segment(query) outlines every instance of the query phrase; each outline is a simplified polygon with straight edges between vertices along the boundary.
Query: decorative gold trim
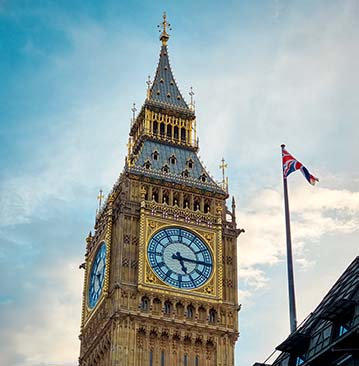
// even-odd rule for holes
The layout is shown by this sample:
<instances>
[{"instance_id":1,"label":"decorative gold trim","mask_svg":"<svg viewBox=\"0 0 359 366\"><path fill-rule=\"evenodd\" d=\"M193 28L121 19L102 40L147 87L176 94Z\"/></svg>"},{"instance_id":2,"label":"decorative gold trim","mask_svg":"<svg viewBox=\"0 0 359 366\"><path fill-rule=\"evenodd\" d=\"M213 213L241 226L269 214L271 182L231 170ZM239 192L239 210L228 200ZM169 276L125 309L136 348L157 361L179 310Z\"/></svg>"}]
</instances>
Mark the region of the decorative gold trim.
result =
<instances>
[{"instance_id":1,"label":"decorative gold trim","mask_svg":"<svg viewBox=\"0 0 359 366\"><path fill-rule=\"evenodd\" d=\"M109 198L108 203L107 218L107 222L105 238L106 244L107 246L106 251L107 249L106 262L106 269L104 285L103 292L103 296L107 296L109 291L110 271L111 258L112 236L113 213L113 203L115 199L115 195L112 193Z\"/></svg>"},{"instance_id":2,"label":"decorative gold trim","mask_svg":"<svg viewBox=\"0 0 359 366\"><path fill-rule=\"evenodd\" d=\"M181 293L188 299L196 300L200 297L207 299L205 300L215 302L222 301L223 297L222 281L223 271L221 262L222 250L222 230L221 225L214 225L211 227L200 225L193 222L180 221L171 219L164 213L162 217L155 215L152 209L150 211L146 201L142 201L141 205L140 222L139 268L138 279L139 289L155 291L161 294L170 295ZM155 274L150 265L147 256L147 248L150 238L157 232L166 227L182 227L198 235L207 245L213 258L214 266L210 278L200 287L193 289L180 289L172 287L164 282ZM216 217L218 223L221 220ZM186 212L191 210L182 210Z\"/></svg>"},{"instance_id":3,"label":"decorative gold trim","mask_svg":"<svg viewBox=\"0 0 359 366\"><path fill-rule=\"evenodd\" d=\"M86 248L85 261L84 272L83 289L82 308L81 325L80 332L82 333L83 328L85 323L85 318L87 314L86 312L87 296L88 289L87 282L89 268L88 261L88 247L90 243L91 239L90 235L86 239Z\"/></svg>"},{"instance_id":4,"label":"decorative gold trim","mask_svg":"<svg viewBox=\"0 0 359 366\"><path fill-rule=\"evenodd\" d=\"M88 303L88 298L90 282L93 263L94 260L102 244L105 244L106 248L106 271L107 273L107 259L109 255L108 251L108 247L107 243L105 239L101 239L103 240L100 240L96 247L96 250L94 250L90 260L89 260L87 265L89 269L87 273L86 286L86 296L85 301L87 313L92 313L98 306L101 301L100 300L104 297L104 293L106 277L106 273L105 274L104 285L101 291L100 297L99 298L97 302L93 308L90 307Z\"/></svg>"},{"instance_id":5,"label":"decorative gold trim","mask_svg":"<svg viewBox=\"0 0 359 366\"><path fill-rule=\"evenodd\" d=\"M219 298L223 299L223 264L224 266L222 259L223 246L222 241L222 231L219 226L218 228L217 239L218 240L217 244L218 256L217 268L218 274L218 294Z\"/></svg>"},{"instance_id":6,"label":"decorative gold trim","mask_svg":"<svg viewBox=\"0 0 359 366\"><path fill-rule=\"evenodd\" d=\"M144 271L143 264L144 266L145 239L144 228L145 230L145 211L144 207L145 202L143 201L141 202L140 217L140 223L139 244L139 260L138 279L138 283L140 284L144 275Z\"/></svg>"}]
</instances>

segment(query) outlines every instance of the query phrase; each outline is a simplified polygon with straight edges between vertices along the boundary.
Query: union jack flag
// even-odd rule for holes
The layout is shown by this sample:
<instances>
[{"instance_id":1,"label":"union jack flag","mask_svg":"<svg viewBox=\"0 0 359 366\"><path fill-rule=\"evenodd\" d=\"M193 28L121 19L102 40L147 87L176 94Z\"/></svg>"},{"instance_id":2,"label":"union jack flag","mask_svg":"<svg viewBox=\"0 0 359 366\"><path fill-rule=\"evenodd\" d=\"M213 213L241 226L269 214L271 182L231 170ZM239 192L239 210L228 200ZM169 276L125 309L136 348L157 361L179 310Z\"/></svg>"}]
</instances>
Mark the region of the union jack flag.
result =
<instances>
[{"instance_id":1,"label":"union jack flag","mask_svg":"<svg viewBox=\"0 0 359 366\"><path fill-rule=\"evenodd\" d=\"M289 176L288 175L297 170L300 170L306 179L311 185L315 185L316 182L319 182L319 179L309 173L308 169L304 167L302 163L301 163L297 160L285 149L283 144L282 149L282 155L283 171L283 175L285 179Z\"/></svg>"}]
</instances>

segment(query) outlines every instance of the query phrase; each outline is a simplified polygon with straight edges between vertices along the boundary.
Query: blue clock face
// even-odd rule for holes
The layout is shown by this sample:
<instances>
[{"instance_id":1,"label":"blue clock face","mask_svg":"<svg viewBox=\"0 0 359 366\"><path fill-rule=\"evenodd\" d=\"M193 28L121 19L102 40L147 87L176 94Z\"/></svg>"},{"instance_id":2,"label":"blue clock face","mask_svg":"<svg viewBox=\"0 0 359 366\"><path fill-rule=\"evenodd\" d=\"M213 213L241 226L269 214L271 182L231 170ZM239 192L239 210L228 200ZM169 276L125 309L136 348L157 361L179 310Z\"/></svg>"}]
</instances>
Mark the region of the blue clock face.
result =
<instances>
[{"instance_id":1,"label":"blue clock face","mask_svg":"<svg viewBox=\"0 0 359 366\"><path fill-rule=\"evenodd\" d=\"M213 263L212 256L207 246L201 238L192 232L186 229L177 227L169 227L159 231L150 239L147 251L148 260L153 270L161 280L170 285L177 288L192 289L202 286L210 277L213 269Z\"/></svg>"},{"instance_id":2,"label":"blue clock face","mask_svg":"<svg viewBox=\"0 0 359 366\"><path fill-rule=\"evenodd\" d=\"M89 307L92 308L95 306L101 294L104 282L105 273L106 265L106 244L103 242L100 246L95 256L92 266L90 276L88 300Z\"/></svg>"}]
</instances>

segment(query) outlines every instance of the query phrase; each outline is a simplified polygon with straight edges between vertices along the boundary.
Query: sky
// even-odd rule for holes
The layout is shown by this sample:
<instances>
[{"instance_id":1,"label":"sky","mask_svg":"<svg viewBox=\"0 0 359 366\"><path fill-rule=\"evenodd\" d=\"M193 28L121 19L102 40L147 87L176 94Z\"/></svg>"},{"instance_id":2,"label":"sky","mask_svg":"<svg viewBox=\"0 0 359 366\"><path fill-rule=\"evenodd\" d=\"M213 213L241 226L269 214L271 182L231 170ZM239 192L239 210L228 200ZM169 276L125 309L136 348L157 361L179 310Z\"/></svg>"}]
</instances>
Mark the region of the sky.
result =
<instances>
[{"instance_id":1,"label":"sky","mask_svg":"<svg viewBox=\"0 0 359 366\"><path fill-rule=\"evenodd\" d=\"M194 89L201 158L217 181L222 177L219 166L222 156L227 160L230 194L236 196L238 225L247 231L238 238L239 301L243 305L240 314L240 336L236 348L236 366L245 366L264 361L289 333L285 256L285 240L280 148L281 143L321 181L313 188L298 171L288 178L298 317L299 323L312 311L359 251L359 148L359 93L359 2L354 0L313 0L189 1L46 1L0 1L0 364L10 366L77 366L83 273L78 267L84 258L86 234L93 228L99 189L109 192L123 168L133 101L140 107L145 99L147 75L154 76L160 49L157 26L165 9L172 27L169 49L171 65L180 89L188 101L190 86Z\"/></svg>"}]
</instances>

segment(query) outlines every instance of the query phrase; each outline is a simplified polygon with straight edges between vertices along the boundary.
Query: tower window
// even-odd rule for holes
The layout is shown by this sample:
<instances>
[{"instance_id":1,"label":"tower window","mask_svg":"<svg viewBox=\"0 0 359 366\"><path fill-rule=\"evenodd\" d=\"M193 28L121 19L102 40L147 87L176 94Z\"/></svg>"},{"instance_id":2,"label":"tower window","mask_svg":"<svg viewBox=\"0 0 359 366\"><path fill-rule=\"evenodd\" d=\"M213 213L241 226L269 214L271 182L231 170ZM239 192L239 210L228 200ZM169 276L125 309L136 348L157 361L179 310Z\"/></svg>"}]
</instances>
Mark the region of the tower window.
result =
<instances>
[{"instance_id":1,"label":"tower window","mask_svg":"<svg viewBox=\"0 0 359 366\"><path fill-rule=\"evenodd\" d=\"M186 168L182 173L182 176L185 177L189 177L189 172Z\"/></svg>"},{"instance_id":2,"label":"tower window","mask_svg":"<svg viewBox=\"0 0 359 366\"><path fill-rule=\"evenodd\" d=\"M187 318L192 319L194 314L194 310L192 306L190 304L187 308Z\"/></svg>"},{"instance_id":3,"label":"tower window","mask_svg":"<svg viewBox=\"0 0 359 366\"><path fill-rule=\"evenodd\" d=\"M188 357L186 353L184 356L184 366L187 366L188 364Z\"/></svg>"},{"instance_id":4,"label":"tower window","mask_svg":"<svg viewBox=\"0 0 359 366\"><path fill-rule=\"evenodd\" d=\"M195 357L195 366L199 366L199 357L197 354Z\"/></svg>"},{"instance_id":5,"label":"tower window","mask_svg":"<svg viewBox=\"0 0 359 366\"><path fill-rule=\"evenodd\" d=\"M160 125L160 135L163 136L165 135L165 124L162 122Z\"/></svg>"},{"instance_id":6,"label":"tower window","mask_svg":"<svg viewBox=\"0 0 359 366\"><path fill-rule=\"evenodd\" d=\"M158 160L159 156L159 153L155 150L153 153L153 160Z\"/></svg>"},{"instance_id":7,"label":"tower window","mask_svg":"<svg viewBox=\"0 0 359 366\"><path fill-rule=\"evenodd\" d=\"M199 178L202 182L206 182L207 181L207 177L206 174L202 174Z\"/></svg>"},{"instance_id":8,"label":"tower window","mask_svg":"<svg viewBox=\"0 0 359 366\"><path fill-rule=\"evenodd\" d=\"M164 313L166 314L170 314L171 312L172 305L171 302L167 301L166 301L164 305Z\"/></svg>"},{"instance_id":9,"label":"tower window","mask_svg":"<svg viewBox=\"0 0 359 366\"><path fill-rule=\"evenodd\" d=\"M179 130L178 126L175 126L174 129L174 137L177 141L179 138Z\"/></svg>"},{"instance_id":10,"label":"tower window","mask_svg":"<svg viewBox=\"0 0 359 366\"><path fill-rule=\"evenodd\" d=\"M159 122L155 121L153 123L153 134L157 135L158 131L158 123Z\"/></svg>"},{"instance_id":11,"label":"tower window","mask_svg":"<svg viewBox=\"0 0 359 366\"><path fill-rule=\"evenodd\" d=\"M172 165L176 164L176 159L175 155L172 155L169 159L169 160Z\"/></svg>"},{"instance_id":12,"label":"tower window","mask_svg":"<svg viewBox=\"0 0 359 366\"><path fill-rule=\"evenodd\" d=\"M185 128L181 128L181 141L184 142L185 142L186 138L186 132Z\"/></svg>"},{"instance_id":13,"label":"tower window","mask_svg":"<svg viewBox=\"0 0 359 366\"><path fill-rule=\"evenodd\" d=\"M146 297L142 297L141 304L141 309L144 311L148 311L149 307L149 299Z\"/></svg>"},{"instance_id":14,"label":"tower window","mask_svg":"<svg viewBox=\"0 0 359 366\"><path fill-rule=\"evenodd\" d=\"M169 172L169 168L167 164L162 167L162 171L165 173L168 173Z\"/></svg>"},{"instance_id":15,"label":"tower window","mask_svg":"<svg viewBox=\"0 0 359 366\"><path fill-rule=\"evenodd\" d=\"M193 161L194 160L190 159L187 161L187 165L189 169L192 169L193 167Z\"/></svg>"},{"instance_id":16,"label":"tower window","mask_svg":"<svg viewBox=\"0 0 359 366\"><path fill-rule=\"evenodd\" d=\"M216 319L216 311L213 309L211 309L209 313L209 322L211 323L215 323Z\"/></svg>"},{"instance_id":17,"label":"tower window","mask_svg":"<svg viewBox=\"0 0 359 366\"><path fill-rule=\"evenodd\" d=\"M144 163L144 167L147 169L150 169L151 168L151 164L149 160L148 160Z\"/></svg>"},{"instance_id":18,"label":"tower window","mask_svg":"<svg viewBox=\"0 0 359 366\"><path fill-rule=\"evenodd\" d=\"M161 353L161 366L164 366L165 362L165 354L163 350Z\"/></svg>"},{"instance_id":19,"label":"tower window","mask_svg":"<svg viewBox=\"0 0 359 366\"><path fill-rule=\"evenodd\" d=\"M149 366L153 366L153 352L151 349L149 356Z\"/></svg>"}]
</instances>

